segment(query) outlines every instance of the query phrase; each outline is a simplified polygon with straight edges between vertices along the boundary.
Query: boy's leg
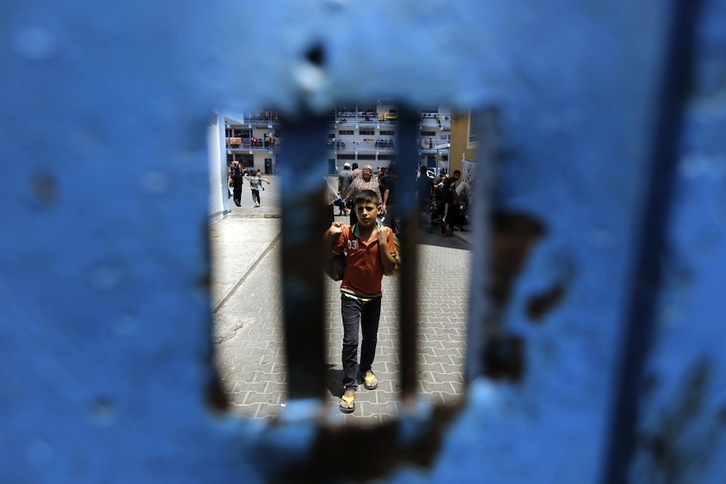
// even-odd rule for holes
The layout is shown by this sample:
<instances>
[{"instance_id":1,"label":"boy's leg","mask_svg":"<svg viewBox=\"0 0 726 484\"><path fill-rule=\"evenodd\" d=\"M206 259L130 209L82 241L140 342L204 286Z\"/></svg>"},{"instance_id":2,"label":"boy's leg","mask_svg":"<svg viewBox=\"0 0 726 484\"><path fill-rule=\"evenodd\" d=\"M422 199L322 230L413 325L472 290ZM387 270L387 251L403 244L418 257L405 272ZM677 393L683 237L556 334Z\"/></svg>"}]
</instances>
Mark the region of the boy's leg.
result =
<instances>
[{"instance_id":1,"label":"boy's leg","mask_svg":"<svg viewBox=\"0 0 726 484\"><path fill-rule=\"evenodd\" d=\"M381 308L381 298L376 298L363 304L361 315L361 330L362 336L361 351L360 370L362 374L371 369L375 356L377 344L377 337Z\"/></svg>"},{"instance_id":2,"label":"boy's leg","mask_svg":"<svg viewBox=\"0 0 726 484\"><path fill-rule=\"evenodd\" d=\"M343 382L343 386L345 390L351 389L355 390L358 384L357 379L357 366L358 337L361 318L361 302L355 299L341 296L341 310L344 332L342 350Z\"/></svg>"}]
</instances>

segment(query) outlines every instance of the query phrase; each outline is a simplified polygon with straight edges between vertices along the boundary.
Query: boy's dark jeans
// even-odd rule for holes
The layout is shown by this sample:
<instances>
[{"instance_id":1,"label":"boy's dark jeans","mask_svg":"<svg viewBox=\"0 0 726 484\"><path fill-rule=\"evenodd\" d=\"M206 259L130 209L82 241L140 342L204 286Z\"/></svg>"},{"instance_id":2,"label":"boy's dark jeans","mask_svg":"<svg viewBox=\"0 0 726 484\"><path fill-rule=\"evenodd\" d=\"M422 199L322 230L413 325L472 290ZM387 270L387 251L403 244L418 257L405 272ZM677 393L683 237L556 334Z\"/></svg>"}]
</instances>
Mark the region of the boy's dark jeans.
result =
<instances>
[{"instance_id":1,"label":"boy's dark jeans","mask_svg":"<svg viewBox=\"0 0 726 484\"><path fill-rule=\"evenodd\" d=\"M342 361L344 374L343 379L344 389L356 389L358 385L357 375L358 371L357 353L359 340L359 326L362 334L360 372L364 374L371 369L375 354L377 343L377 336L381 307L381 298L377 297L367 302L360 301L343 295L341 299L341 309L344 331L342 354Z\"/></svg>"}]
</instances>

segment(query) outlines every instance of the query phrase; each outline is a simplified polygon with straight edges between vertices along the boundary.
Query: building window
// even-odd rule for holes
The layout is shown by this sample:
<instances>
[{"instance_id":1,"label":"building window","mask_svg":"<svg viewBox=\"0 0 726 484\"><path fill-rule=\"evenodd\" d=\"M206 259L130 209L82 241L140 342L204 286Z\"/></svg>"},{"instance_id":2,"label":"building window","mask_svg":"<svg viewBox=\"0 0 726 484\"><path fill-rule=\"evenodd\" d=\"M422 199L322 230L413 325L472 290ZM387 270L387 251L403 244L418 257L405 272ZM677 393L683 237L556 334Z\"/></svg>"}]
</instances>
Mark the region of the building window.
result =
<instances>
[{"instance_id":1,"label":"building window","mask_svg":"<svg viewBox=\"0 0 726 484\"><path fill-rule=\"evenodd\" d=\"M371 129L360 129L359 131L359 135L374 135L375 133L375 131Z\"/></svg>"},{"instance_id":2,"label":"building window","mask_svg":"<svg viewBox=\"0 0 726 484\"><path fill-rule=\"evenodd\" d=\"M394 136L395 134L396 133L392 130L381 130L380 133L381 136Z\"/></svg>"},{"instance_id":3,"label":"building window","mask_svg":"<svg viewBox=\"0 0 726 484\"><path fill-rule=\"evenodd\" d=\"M354 135L354 130L340 130L339 133L339 135Z\"/></svg>"},{"instance_id":4,"label":"building window","mask_svg":"<svg viewBox=\"0 0 726 484\"><path fill-rule=\"evenodd\" d=\"M422 131L421 134L422 136L426 136L431 137L436 136L436 131Z\"/></svg>"},{"instance_id":5,"label":"building window","mask_svg":"<svg viewBox=\"0 0 726 484\"><path fill-rule=\"evenodd\" d=\"M339 154L338 156L338 160L355 160L355 154Z\"/></svg>"}]
</instances>

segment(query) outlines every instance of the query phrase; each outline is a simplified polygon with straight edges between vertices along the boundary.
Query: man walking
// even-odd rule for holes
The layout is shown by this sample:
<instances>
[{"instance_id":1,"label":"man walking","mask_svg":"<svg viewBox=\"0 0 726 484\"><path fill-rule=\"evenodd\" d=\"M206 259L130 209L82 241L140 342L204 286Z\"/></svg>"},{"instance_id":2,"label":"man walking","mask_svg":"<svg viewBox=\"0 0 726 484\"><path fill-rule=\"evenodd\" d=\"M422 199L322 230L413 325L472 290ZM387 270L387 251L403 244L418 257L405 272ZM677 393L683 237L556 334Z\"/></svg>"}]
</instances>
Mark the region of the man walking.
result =
<instances>
[{"instance_id":1,"label":"man walking","mask_svg":"<svg viewBox=\"0 0 726 484\"><path fill-rule=\"evenodd\" d=\"M346 162L343 166L343 170L338 174L338 195L343 196L347 191L350 185L354 178L352 173L350 164ZM347 207L344 207L343 210L340 210L338 215L343 215L347 216L348 212Z\"/></svg>"}]
</instances>

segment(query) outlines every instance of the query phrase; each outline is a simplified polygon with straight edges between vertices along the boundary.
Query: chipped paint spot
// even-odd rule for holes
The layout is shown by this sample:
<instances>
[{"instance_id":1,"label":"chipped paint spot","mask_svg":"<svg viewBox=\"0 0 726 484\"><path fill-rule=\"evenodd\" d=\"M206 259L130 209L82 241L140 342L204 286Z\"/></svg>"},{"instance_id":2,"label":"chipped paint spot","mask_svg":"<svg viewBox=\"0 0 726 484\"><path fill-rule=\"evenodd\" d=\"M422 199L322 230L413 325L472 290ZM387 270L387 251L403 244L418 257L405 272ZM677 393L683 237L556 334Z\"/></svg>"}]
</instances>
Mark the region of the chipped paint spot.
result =
<instances>
[{"instance_id":1,"label":"chipped paint spot","mask_svg":"<svg viewBox=\"0 0 726 484\"><path fill-rule=\"evenodd\" d=\"M559 283L542 293L531 297L526 308L527 315L532 322L540 322L544 316L560 303L565 293L564 284Z\"/></svg>"}]
</instances>

